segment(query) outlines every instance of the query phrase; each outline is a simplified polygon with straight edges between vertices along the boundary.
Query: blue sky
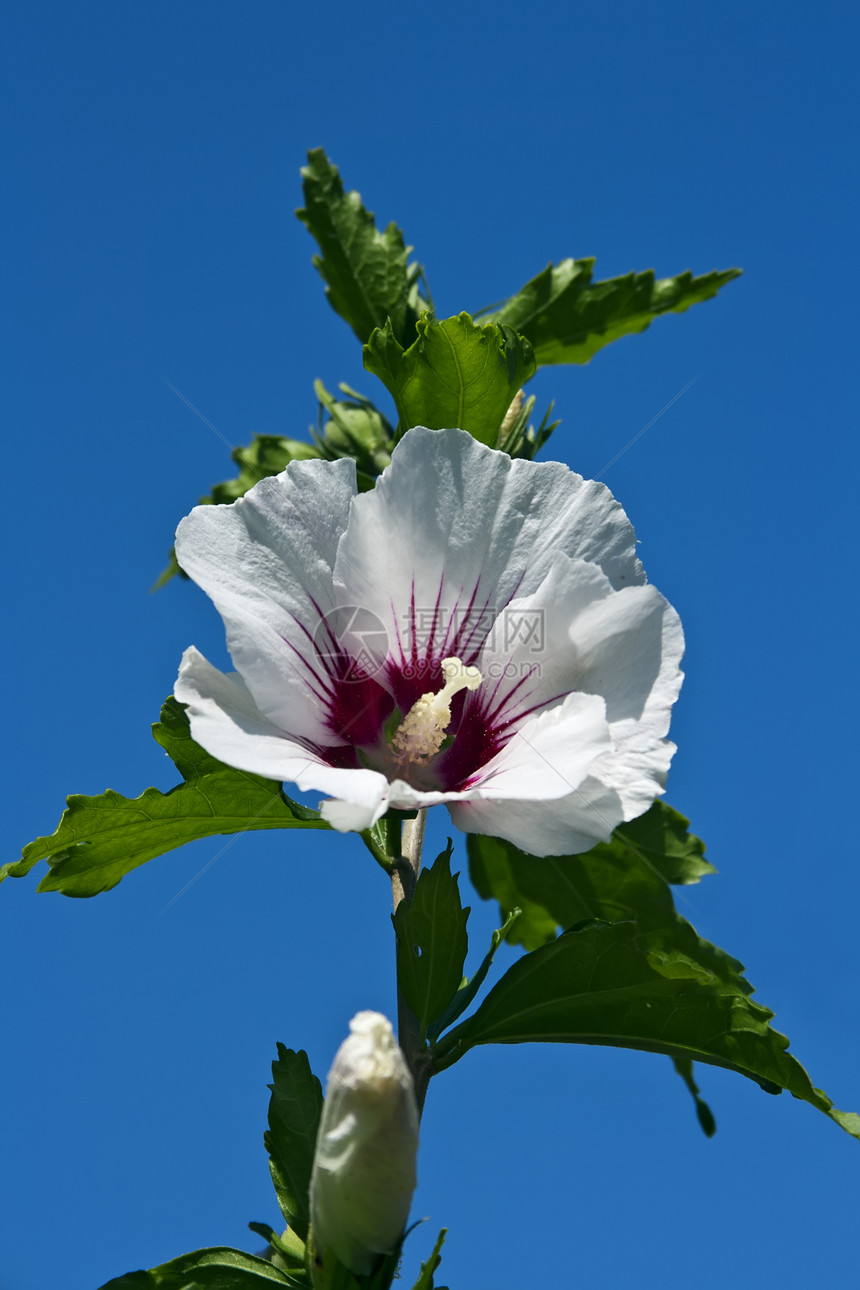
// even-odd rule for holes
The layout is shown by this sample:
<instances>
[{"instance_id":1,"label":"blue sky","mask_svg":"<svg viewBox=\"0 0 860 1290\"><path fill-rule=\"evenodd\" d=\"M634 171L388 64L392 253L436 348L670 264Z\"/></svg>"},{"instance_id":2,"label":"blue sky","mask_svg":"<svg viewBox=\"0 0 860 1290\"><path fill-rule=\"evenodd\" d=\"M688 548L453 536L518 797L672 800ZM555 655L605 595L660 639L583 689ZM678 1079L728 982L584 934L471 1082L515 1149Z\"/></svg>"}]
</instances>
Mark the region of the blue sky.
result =
<instances>
[{"instance_id":1,"label":"blue sky","mask_svg":"<svg viewBox=\"0 0 860 1290\"><path fill-rule=\"evenodd\" d=\"M66 793L170 787L176 777L148 733L188 643L225 664L222 626L202 594L177 582L150 596L177 521L212 483L232 474L228 448L261 431L302 437L315 416L314 377L381 396L348 329L329 309L310 261L312 242L294 216L305 149L322 144L383 223L396 218L426 268L440 314L475 308L510 293L551 259L595 254L599 277L652 266L660 275L741 265L746 273L716 300L601 352L588 367L543 371L533 388L563 419L551 453L593 476L691 380L695 382L604 475L635 523L648 575L681 612L689 642L668 800L691 818L720 874L685 892L680 912L739 959L816 1082L844 1109L860 1109L857 936L855 587L857 440L855 252L857 19L844 4L557 4L304 6L147 3L14 6L3 19L7 257L5 587L12 608L3 637L7 774L3 860L57 823ZM357 1009L393 1010L389 890L356 839L256 834L226 845L201 843L151 863L91 902L35 894L35 874L0 890L3 991L1 1290L92 1290L110 1277L210 1243L256 1247L246 1221L277 1219L261 1141L275 1041L306 1048L321 1077ZM448 1225L443 1283L478 1290L575 1283L620 1289L694 1283L701 1289L848 1284L853 1272L859 1146L811 1108L709 1067L698 1071L719 1132L707 1142L666 1059L605 1049L525 1047L477 1050L431 1085L414 1213L431 1219L408 1243L408 1272ZM472 920L476 956L495 923L483 905ZM214 433L164 382L201 409Z\"/></svg>"}]
</instances>

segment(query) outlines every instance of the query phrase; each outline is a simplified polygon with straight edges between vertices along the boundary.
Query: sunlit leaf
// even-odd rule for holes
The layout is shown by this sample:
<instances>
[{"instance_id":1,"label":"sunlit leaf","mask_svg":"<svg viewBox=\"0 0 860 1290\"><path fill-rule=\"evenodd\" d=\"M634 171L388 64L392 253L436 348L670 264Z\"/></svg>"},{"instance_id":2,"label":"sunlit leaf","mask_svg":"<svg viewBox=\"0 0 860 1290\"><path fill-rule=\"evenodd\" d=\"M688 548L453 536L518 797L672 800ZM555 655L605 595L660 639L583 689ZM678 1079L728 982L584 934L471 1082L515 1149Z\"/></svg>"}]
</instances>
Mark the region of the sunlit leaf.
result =
<instances>
[{"instance_id":1,"label":"sunlit leaf","mask_svg":"<svg viewBox=\"0 0 860 1290\"><path fill-rule=\"evenodd\" d=\"M593 258L579 260L565 259L557 265L550 264L503 304L481 312L480 318L511 326L531 341L538 365L588 362L599 349L623 336L643 331L661 314L683 312L692 305L713 298L722 287L740 275L741 270L734 268L694 277L689 270L671 278L655 279L652 269L592 283Z\"/></svg>"},{"instance_id":2,"label":"sunlit leaf","mask_svg":"<svg viewBox=\"0 0 860 1290\"><path fill-rule=\"evenodd\" d=\"M392 222L382 233L376 229L373 214L365 209L357 192L344 192L338 169L330 162L321 148L308 152L308 165L302 171L305 207L296 212L319 245L321 253L312 260L325 281L327 298L335 311L349 324L361 342L366 342L375 328L383 327L389 319L394 336L404 345L412 344L417 316L430 307L430 301L422 298L419 287L420 266L407 263L412 248L405 245L401 230Z\"/></svg>"},{"instance_id":3,"label":"sunlit leaf","mask_svg":"<svg viewBox=\"0 0 860 1290\"><path fill-rule=\"evenodd\" d=\"M504 418L519 389L536 370L531 344L508 326L476 325L466 312L441 322L424 317L418 323L418 340L405 350L389 325L375 331L364 348L364 366L381 379L395 400L401 434L413 426L422 425L432 429L459 427L484 443L496 448L500 443Z\"/></svg>"},{"instance_id":4,"label":"sunlit leaf","mask_svg":"<svg viewBox=\"0 0 860 1290\"><path fill-rule=\"evenodd\" d=\"M277 828L328 828L318 813L290 800L277 782L223 765L193 741L184 708L171 697L162 708L161 721L153 726L153 734L182 774L184 782L166 793L152 787L132 800L110 789L98 796L71 795L56 831L25 846L21 860L0 867L0 881L9 876L21 877L42 859L51 866L38 891L58 891L69 896L88 897L110 889L134 868L185 843L208 837Z\"/></svg>"},{"instance_id":5,"label":"sunlit leaf","mask_svg":"<svg viewBox=\"0 0 860 1290\"><path fill-rule=\"evenodd\" d=\"M217 1247L189 1253L149 1271L133 1272L114 1279L102 1286L100 1290L194 1290L198 1287L208 1290L271 1290L277 1286L292 1287L296 1290L304 1290L307 1281L292 1276L266 1260L226 1247Z\"/></svg>"}]
</instances>

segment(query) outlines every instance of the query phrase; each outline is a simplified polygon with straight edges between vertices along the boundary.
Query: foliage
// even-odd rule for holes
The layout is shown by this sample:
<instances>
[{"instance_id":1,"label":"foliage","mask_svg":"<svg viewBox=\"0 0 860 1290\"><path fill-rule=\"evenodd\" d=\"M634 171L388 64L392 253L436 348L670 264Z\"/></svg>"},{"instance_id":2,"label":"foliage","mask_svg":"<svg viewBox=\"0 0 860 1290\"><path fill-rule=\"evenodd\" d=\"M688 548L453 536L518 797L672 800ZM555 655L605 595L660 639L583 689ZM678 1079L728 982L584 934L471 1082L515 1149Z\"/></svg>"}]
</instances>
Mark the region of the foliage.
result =
<instances>
[{"instance_id":1,"label":"foliage","mask_svg":"<svg viewBox=\"0 0 860 1290\"><path fill-rule=\"evenodd\" d=\"M466 925L470 910L462 908L456 876L450 874L451 843L439 856L431 867L421 870L412 901L402 901L393 916L397 942L397 971L401 992L420 1023L422 1039L429 1024L441 1017L460 987L468 944Z\"/></svg>"},{"instance_id":2,"label":"foliage","mask_svg":"<svg viewBox=\"0 0 860 1290\"><path fill-rule=\"evenodd\" d=\"M270 1170L283 1217L302 1242L306 1242L310 1217L309 1192L314 1150L323 1106L323 1097L320 1082L311 1072L307 1056L303 1051L296 1052L278 1044L278 1060L272 1064L273 1080L268 1116L269 1127L263 1138L270 1158Z\"/></svg>"},{"instance_id":3,"label":"foliage","mask_svg":"<svg viewBox=\"0 0 860 1290\"><path fill-rule=\"evenodd\" d=\"M393 915L400 1003L414 1020L418 1049L407 1054L417 1081L445 1071L473 1048L490 1044L549 1042L616 1046L667 1055L693 1098L700 1124L709 1137L717 1126L695 1080L694 1060L735 1071L773 1095L787 1089L860 1139L860 1116L836 1110L791 1054L734 957L702 938L677 910L672 892L715 872L684 816L661 801L586 854L539 859L498 838L468 835L469 871L479 896L499 902L502 922L472 978L465 976L468 916L451 863L452 844L423 872ZM657 279L651 270L593 282L593 259L567 259L549 265L509 298L478 314L437 319L423 274L395 223L380 231L356 192L345 192L337 168L316 148L302 172L305 205L297 214L318 244L314 260L330 303L362 343L365 369L381 381L397 409L396 428L368 398L341 384L339 398L315 381L319 415L307 441L262 434L231 454L239 472L202 498L202 505L233 504L258 482L300 460L354 460L358 489L369 489L388 464L396 442L411 426L457 427L514 457L534 458L555 428L549 408L536 429L529 421L536 402L522 389L542 364L585 363L612 341L646 329L655 318L710 299L741 272L735 269ZM227 767L195 744L183 706L170 697L152 731L183 779L167 793L151 787L133 800L111 790L95 797L72 795L55 833L29 843L19 860L0 867L0 878L22 876L43 859L50 866L38 889L82 897L109 890L134 868L189 841L264 829L328 828L321 815L290 800L276 781ZM261 1257L219 1246L112 1280L103 1290L260 1290L279 1285L301 1290L386 1290L397 1272L404 1235L367 1276L357 1276L314 1251L309 1192L324 1095L305 1053L278 1045L264 1142L285 1232L262 1223L249 1224L268 1244ZM364 838L390 875L402 863L389 820ZM444 1229L412 1290L434 1290ZM480 999L504 941L509 965ZM173 555L158 585L180 570ZM524 951L511 963L511 946Z\"/></svg>"},{"instance_id":4,"label":"foliage","mask_svg":"<svg viewBox=\"0 0 860 1290\"><path fill-rule=\"evenodd\" d=\"M713 298L721 288L740 275L740 269L715 271L696 277L689 271L659 281L651 270L592 283L594 259L567 259L545 268L502 304L480 311L480 317L512 327L531 341L538 365L587 363L599 349L626 335L644 331L660 314L685 312L691 305Z\"/></svg>"},{"instance_id":5,"label":"foliage","mask_svg":"<svg viewBox=\"0 0 860 1290\"><path fill-rule=\"evenodd\" d=\"M611 841L576 857L527 857L509 842L470 834L467 840L471 879L482 897L498 899L503 917L516 907L523 911L508 935L510 942L532 950L555 938L557 928L567 929L586 919L613 921L631 917L664 920L674 908L668 884L687 885L716 870L704 857L704 842L688 832L689 820L660 800L642 816L616 831Z\"/></svg>"},{"instance_id":6,"label":"foliage","mask_svg":"<svg viewBox=\"0 0 860 1290\"><path fill-rule=\"evenodd\" d=\"M787 1052L788 1040L768 1025L773 1014L751 1000L752 989L739 962L697 935L693 927L675 911L669 884L689 884L713 869L704 859L702 841L686 832L686 819L659 801L646 815L616 831L612 840L582 855L541 859L525 855L512 844L476 835L469 836L470 869L479 894L499 900L504 914L515 904L524 908L507 937L530 948L494 987L472 1015L440 1040L433 1057L436 1070L445 1069L477 1044L534 1041L608 1044L670 1055L695 1098L705 1130L714 1122L707 1109L704 1122L689 1062L696 1060L731 1069L757 1082L767 1093L786 1090L828 1114L849 1133L860 1138L860 1117L835 1110L825 1094L813 1087L803 1067Z\"/></svg>"},{"instance_id":7,"label":"foliage","mask_svg":"<svg viewBox=\"0 0 860 1290\"><path fill-rule=\"evenodd\" d=\"M407 263L411 248L405 245L402 233L393 222L381 233L376 229L373 215L365 209L357 192L344 193L338 171L320 148L308 152L308 166L302 170L305 207L296 212L316 240L321 253L312 260L326 284L326 295L333 309L346 321L363 344L374 330L389 322L394 336L404 345L411 344L418 315L430 308L430 301L422 297L420 289L421 267Z\"/></svg>"},{"instance_id":8,"label":"foliage","mask_svg":"<svg viewBox=\"0 0 860 1290\"><path fill-rule=\"evenodd\" d=\"M272 1286L302 1287L305 1283L292 1277L268 1261L230 1248L223 1247L195 1251L148 1271L130 1273L107 1282L100 1290L196 1290L205 1287L215 1290L272 1290Z\"/></svg>"},{"instance_id":9,"label":"foliage","mask_svg":"<svg viewBox=\"0 0 860 1290\"><path fill-rule=\"evenodd\" d=\"M483 442L518 456L533 458L555 429L547 413L537 430L527 424L532 405L503 432L501 424L518 391L542 364L585 363L600 349L626 335L645 330L661 314L678 313L709 299L741 273L735 268L694 277L690 271L658 280L650 270L592 283L593 259L566 259L543 270L509 298L470 316L466 312L438 323L420 266L408 263L411 249L394 223L380 233L356 191L345 192L337 169L321 149L314 149L302 174L305 206L296 213L317 242L320 252L312 259L325 282L328 301L364 345L365 368L377 376L395 400L401 434L412 425L467 429ZM238 478L216 486L203 501L232 502L259 479L284 469L290 460L344 453L356 456L360 487L369 487L383 465L392 440L372 435L373 445L343 428L344 412L322 438L313 434L313 444L274 436L256 436L249 447L233 450L233 458L240 467ZM160 588L179 570L174 555L155 585ZM368 400L361 405L371 419L384 417Z\"/></svg>"},{"instance_id":10,"label":"foliage","mask_svg":"<svg viewBox=\"0 0 860 1290\"><path fill-rule=\"evenodd\" d=\"M24 848L21 860L0 866L0 879L25 876L38 861L47 860L51 869L38 886L40 891L58 891L68 896L88 897L110 889L134 868L185 843L213 836L276 828L328 828L318 813L288 799L279 783L225 766L210 756L192 739L184 708L171 697L163 705L160 722L153 725L153 736L168 754L185 781L166 793L152 787L133 800L110 789L98 796L72 795L54 834L36 839Z\"/></svg>"},{"instance_id":11,"label":"foliage","mask_svg":"<svg viewBox=\"0 0 860 1290\"><path fill-rule=\"evenodd\" d=\"M487 445L498 447L503 419L518 391L536 370L531 344L506 325L475 325L467 313L439 322L424 317L418 324L418 338L407 350L399 343L390 324L373 332L364 350L365 367L380 378L394 399L399 419L399 434L418 424L433 429L459 427Z\"/></svg>"}]
</instances>

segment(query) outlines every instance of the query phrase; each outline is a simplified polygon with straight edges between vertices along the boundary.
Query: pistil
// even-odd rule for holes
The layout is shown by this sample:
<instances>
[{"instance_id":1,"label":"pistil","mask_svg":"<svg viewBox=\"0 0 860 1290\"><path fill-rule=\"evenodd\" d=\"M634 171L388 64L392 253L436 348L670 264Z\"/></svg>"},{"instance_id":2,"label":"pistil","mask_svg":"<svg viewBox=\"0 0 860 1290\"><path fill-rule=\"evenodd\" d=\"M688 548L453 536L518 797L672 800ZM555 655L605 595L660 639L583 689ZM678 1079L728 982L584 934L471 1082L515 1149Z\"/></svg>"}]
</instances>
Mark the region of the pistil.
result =
<instances>
[{"instance_id":1,"label":"pistil","mask_svg":"<svg viewBox=\"0 0 860 1290\"><path fill-rule=\"evenodd\" d=\"M424 766L441 748L452 718L450 703L459 690L474 690L481 684L482 676L475 666L465 666L458 657L443 659L441 666L445 684L438 693L427 692L420 697L406 715L394 735L391 743L395 754L397 774L403 774L410 766Z\"/></svg>"}]
</instances>

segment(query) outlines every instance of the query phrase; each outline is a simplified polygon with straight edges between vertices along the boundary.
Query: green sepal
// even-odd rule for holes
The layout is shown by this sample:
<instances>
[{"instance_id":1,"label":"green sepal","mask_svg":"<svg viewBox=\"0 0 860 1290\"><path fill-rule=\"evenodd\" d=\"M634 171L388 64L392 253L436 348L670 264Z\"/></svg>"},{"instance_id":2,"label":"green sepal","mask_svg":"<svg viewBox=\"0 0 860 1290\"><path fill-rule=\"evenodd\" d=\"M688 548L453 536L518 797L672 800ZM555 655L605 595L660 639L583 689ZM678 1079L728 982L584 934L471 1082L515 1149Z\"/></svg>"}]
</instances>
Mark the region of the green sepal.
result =
<instances>
[{"instance_id":1,"label":"green sepal","mask_svg":"<svg viewBox=\"0 0 860 1290\"><path fill-rule=\"evenodd\" d=\"M434 1274L441 1262L441 1250L448 1230L443 1228L440 1232L429 1259L422 1263L419 1277L411 1290L434 1290L435 1285ZM435 1289L438 1290L445 1290L444 1286Z\"/></svg>"},{"instance_id":2,"label":"green sepal","mask_svg":"<svg viewBox=\"0 0 860 1290\"><path fill-rule=\"evenodd\" d=\"M307 1242L310 1218L309 1194L315 1146L323 1105L321 1082L312 1074L307 1055L304 1051L294 1051L277 1044L278 1058L272 1065L273 1080L268 1113L269 1128L264 1134L264 1144L270 1158L270 1171L281 1211L287 1224L303 1243Z\"/></svg>"},{"instance_id":3,"label":"green sepal","mask_svg":"<svg viewBox=\"0 0 860 1290\"><path fill-rule=\"evenodd\" d=\"M286 1271L294 1273L304 1273L306 1269L307 1249L305 1244L292 1229L288 1228L280 1235L268 1224L254 1221L248 1223L248 1228L263 1238L271 1248L264 1251L262 1257L267 1257L279 1267Z\"/></svg>"},{"instance_id":4,"label":"green sepal","mask_svg":"<svg viewBox=\"0 0 860 1290\"><path fill-rule=\"evenodd\" d=\"M429 1024L445 1012L460 987L468 945L466 926L470 908L462 908L457 877L450 872L451 843L449 839L448 848L438 856L432 866L420 872L412 901L401 901L392 919L396 935L397 981L404 998L419 1022L423 1038Z\"/></svg>"},{"instance_id":5,"label":"green sepal","mask_svg":"<svg viewBox=\"0 0 860 1290\"><path fill-rule=\"evenodd\" d=\"M504 418L518 391L536 370L531 344L507 325L475 324L466 312L442 321L436 321L425 315L417 323L418 339L407 349L400 343L390 323L373 332L363 351L365 368L380 379L392 395L397 409L400 435L413 426L422 425L431 429L460 428L494 448L499 446Z\"/></svg>"},{"instance_id":6,"label":"green sepal","mask_svg":"<svg viewBox=\"0 0 860 1290\"><path fill-rule=\"evenodd\" d=\"M537 454L545 445L554 431L560 423L560 419L550 420L554 404L551 403L537 428L530 424L530 418L537 399L532 395L527 398L523 397L518 409L516 397L503 421L499 437L498 448L513 458L522 458L533 461Z\"/></svg>"},{"instance_id":7,"label":"green sepal","mask_svg":"<svg viewBox=\"0 0 860 1290\"><path fill-rule=\"evenodd\" d=\"M715 271L694 278L690 270L673 277L656 280L652 269L592 283L593 258L577 260L569 258L545 268L504 303L480 312L480 317L511 326L531 341L538 365L574 363L587 363L599 349L623 336L645 330L661 314L683 312L692 305L713 298L722 287L740 275L739 268Z\"/></svg>"},{"instance_id":8,"label":"green sepal","mask_svg":"<svg viewBox=\"0 0 860 1290\"><path fill-rule=\"evenodd\" d=\"M291 1287L295 1290L306 1290L307 1282L304 1276L298 1277L284 1271L267 1260L227 1247L215 1247L189 1253L151 1270L128 1273L103 1285L99 1290L198 1290L264 1290L271 1290L275 1286Z\"/></svg>"},{"instance_id":9,"label":"green sepal","mask_svg":"<svg viewBox=\"0 0 860 1290\"><path fill-rule=\"evenodd\" d=\"M560 1042L607 1045L661 1053L678 1060L696 1060L735 1071L758 1083L768 1093L789 1092L826 1113L851 1135L860 1138L860 1115L837 1111L824 1092L813 1087L803 1067L786 1051L789 1040L768 1026L773 1013L750 1000L752 988L742 975L742 966L718 948L698 938L693 928L675 915L674 923L651 930L632 920L612 924L594 921L567 931L551 943L522 956L496 984L472 1016L442 1038L434 1053L435 1073L448 1067L472 1047L489 1043Z\"/></svg>"},{"instance_id":10,"label":"green sepal","mask_svg":"<svg viewBox=\"0 0 860 1290\"><path fill-rule=\"evenodd\" d=\"M356 1274L341 1264L332 1251L328 1250L322 1252L313 1250L313 1241L311 1236L311 1248L312 1256L309 1262L311 1281L314 1290L388 1290L398 1272L403 1244L412 1229L410 1226L399 1240L394 1250L390 1254L380 1255L373 1271L365 1275Z\"/></svg>"},{"instance_id":11,"label":"green sepal","mask_svg":"<svg viewBox=\"0 0 860 1290\"><path fill-rule=\"evenodd\" d=\"M343 383L338 387L348 398L339 400L328 392L320 380L313 383L321 410L328 413L329 419L324 428L319 425L321 452L330 459L347 457L355 460L360 488L365 489L373 486L376 478L389 463L395 433L384 416L371 402Z\"/></svg>"},{"instance_id":12,"label":"green sepal","mask_svg":"<svg viewBox=\"0 0 860 1290\"><path fill-rule=\"evenodd\" d=\"M376 228L373 214L365 209L357 192L344 192L338 169L330 162L321 148L308 151L308 165L301 170L305 207L295 212L317 242L321 253L312 260L326 284L325 291L331 307L348 323L362 344L367 341L373 330L390 320L394 335L405 345L413 342L415 321L432 304L422 297L419 284L423 275L420 266L408 262L412 248L405 245L401 230L392 222L382 233Z\"/></svg>"},{"instance_id":13,"label":"green sepal","mask_svg":"<svg viewBox=\"0 0 860 1290\"><path fill-rule=\"evenodd\" d=\"M58 891L67 896L89 897L111 889L131 870L188 842L215 836L276 828L329 828L319 813L290 800L277 782L223 765L193 741L184 706L170 696L162 707L160 722L153 725L153 736L174 762L184 781L166 793L152 787L133 800L110 789L98 796L71 795L67 800L67 807L54 834L34 840L24 848L21 860L0 866L0 879L24 876L38 861L47 860L50 868L37 890Z\"/></svg>"}]
</instances>

